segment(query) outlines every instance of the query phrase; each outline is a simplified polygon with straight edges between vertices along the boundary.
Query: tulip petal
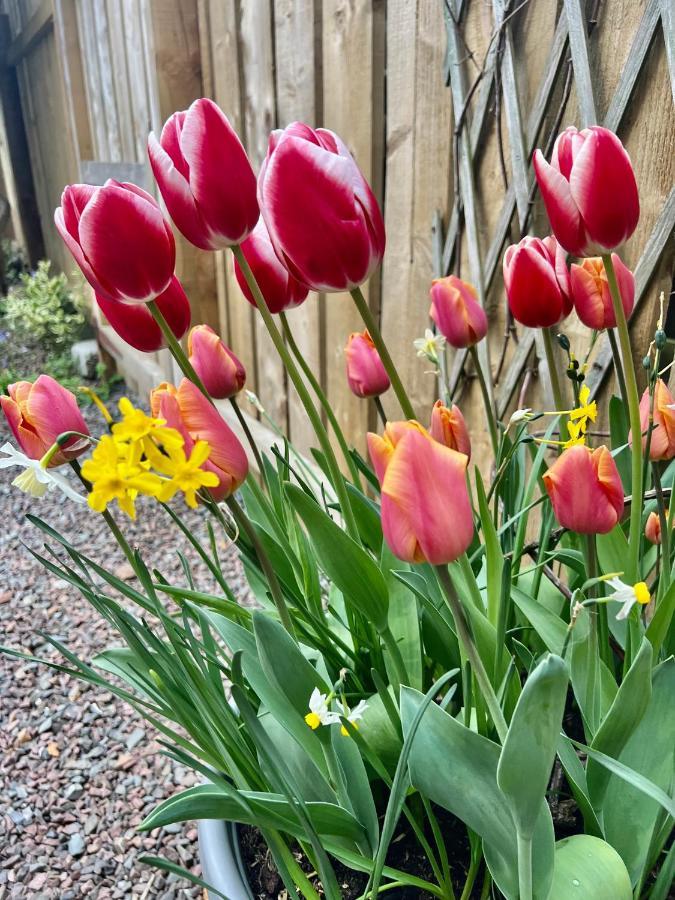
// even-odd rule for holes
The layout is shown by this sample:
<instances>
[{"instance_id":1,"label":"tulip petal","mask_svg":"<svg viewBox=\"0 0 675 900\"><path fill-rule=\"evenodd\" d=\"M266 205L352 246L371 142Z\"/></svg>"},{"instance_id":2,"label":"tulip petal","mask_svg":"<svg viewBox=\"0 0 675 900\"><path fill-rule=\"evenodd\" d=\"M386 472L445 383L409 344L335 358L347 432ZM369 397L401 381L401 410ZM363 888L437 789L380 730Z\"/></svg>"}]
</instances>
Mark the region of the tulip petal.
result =
<instances>
[{"instance_id":1,"label":"tulip petal","mask_svg":"<svg viewBox=\"0 0 675 900\"><path fill-rule=\"evenodd\" d=\"M85 278L91 286L97 293L104 294L110 297L114 297L116 293L114 288L109 285L102 283L94 272L81 247L77 239L67 230L64 220L64 211L62 207L55 209L54 218L54 223L65 244Z\"/></svg>"},{"instance_id":2,"label":"tulip petal","mask_svg":"<svg viewBox=\"0 0 675 900\"><path fill-rule=\"evenodd\" d=\"M164 218L158 206L138 194L119 185L109 184L94 193L80 219L79 230L81 247L97 277L105 284L113 284L118 295L131 302L148 302L167 289L172 276L175 264L175 250L173 239L169 239Z\"/></svg>"},{"instance_id":3,"label":"tulip petal","mask_svg":"<svg viewBox=\"0 0 675 900\"><path fill-rule=\"evenodd\" d=\"M546 161L541 151L537 149L532 159L538 184L555 237L565 250L577 256L585 255L588 242L582 219L574 199L568 182L563 175Z\"/></svg>"},{"instance_id":4,"label":"tulip petal","mask_svg":"<svg viewBox=\"0 0 675 900\"><path fill-rule=\"evenodd\" d=\"M518 245L513 253L508 255L508 265L505 258L505 280L509 305L514 318L527 327L547 327L557 324L564 314L562 296L553 265L549 258L529 245Z\"/></svg>"},{"instance_id":5,"label":"tulip petal","mask_svg":"<svg viewBox=\"0 0 675 900\"><path fill-rule=\"evenodd\" d=\"M568 448L542 477L552 503L555 515L560 525L581 534L607 534L617 523L623 510L623 490L615 463L606 448L597 448L594 456L587 447L578 445ZM601 449L606 453L598 454Z\"/></svg>"},{"instance_id":6,"label":"tulip petal","mask_svg":"<svg viewBox=\"0 0 675 900\"><path fill-rule=\"evenodd\" d=\"M220 238L220 247L240 243L253 229L259 217L256 193L256 179L245 151L237 135L224 114L212 100L201 98L192 104L185 117L180 138L180 147L189 168L190 187L204 221L213 235Z\"/></svg>"},{"instance_id":7,"label":"tulip petal","mask_svg":"<svg viewBox=\"0 0 675 900\"><path fill-rule=\"evenodd\" d=\"M76 431L87 435L89 431L83 418L74 395L50 376L42 374L34 383L27 398L25 417L49 448L59 435L67 431ZM74 437L67 445L79 442L78 438Z\"/></svg>"},{"instance_id":8,"label":"tulip petal","mask_svg":"<svg viewBox=\"0 0 675 900\"><path fill-rule=\"evenodd\" d=\"M602 249L608 251L620 245L633 233L639 218L639 200L637 187L630 159L618 137L612 132L604 128L592 127L582 146L575 156L569 182L569 189L574 203L582 217L589 240ZM571 252L575 252L571 247L565 247Z\"/></svg>"},{"instance_id":9,"label":"tulip petal","mask_svg":"<svg viewBox=\"0 0 675 900\"><path fill-rule=\"evenodd\" d=\"M263 218L261 217L252 232L241 245L241 249L254 275L269 310L273 314L296 307L305 301L310 289L293 277L277 256L273 247ZM242 292L250 304L256 308L258 307L238 262L234 260L235 276Z\"/></svg>"},{"instance_id":10,"label":"tulip petal","mask_svg":"<svg viewBox=\"0 0 675 900\"><path fill-rule=\"evenodd\" d=\"M473 517L466 484L467 457L440 444L416 429L408 429L399 441L387 467L381 491L388 499L383 508L383 528L388 544L391 538L396 547L407 552L407 561L418 561L421 553L425 560L434 565L446 564L460 556L470 545L474 531ZM410 555L412 546L411 535L415 537L418 547L411 560Z\"/></svg>"}]
</instances>

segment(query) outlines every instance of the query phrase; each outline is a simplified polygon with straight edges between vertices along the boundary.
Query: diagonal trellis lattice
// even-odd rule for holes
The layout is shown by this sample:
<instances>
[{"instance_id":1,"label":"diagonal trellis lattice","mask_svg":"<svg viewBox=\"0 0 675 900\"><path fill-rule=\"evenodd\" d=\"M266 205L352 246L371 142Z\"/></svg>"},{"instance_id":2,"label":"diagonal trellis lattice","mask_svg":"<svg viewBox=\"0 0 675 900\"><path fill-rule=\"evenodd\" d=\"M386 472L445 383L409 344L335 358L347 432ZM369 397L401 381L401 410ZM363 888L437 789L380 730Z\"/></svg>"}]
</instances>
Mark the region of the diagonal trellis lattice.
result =
<instances>
[{"instance_id":1,"label":"diagonal trellis lattice","mask_svg":"<svg viewBox=\"0 0 675 900\"><path fill-rule=\"evenodd\" d=\"M528 1L491 0L495 26L480 73L469 86L466 71L467 49L461 29L470 0L444 0L447 35L446 80L451 89L455 129L455 200L445 236L439 214L433 223L434 267L437 276L445 275L460 263L464 235L470 277L484 306L506 243L524 236L528 230L536 187L531 161L535 146L542 146L548 156L558 132L573 80L577 96L580 127L599 123L616 132L621 125L653 41L664 40L672 94L675 101L675 17L670 0L648 0L604 119L598 122L589 55L588 36L596 22L585 18L581 0L565 0L557 21L544 74L525 120L518 89L511 23ZM480 220L475 185L475 158L490 119L492 101L498 113L502 104L510 155L510 171L501 209L484 256L481 251L478 239ZM503 416L518 386L533 349L536 354L547 406L552 404L545 355L538 330L522 329L508 368L499 379L495 399L498 415ZM634 269L636 284L634 316L675 226L675 188L666 199ZM586 381L596 394L611 366L612 358L607 336L601 335ZM449 387L453 395L463 376L467 351L456 351L449 370ZM539 136L562 76L564 82L562 103L545 138ZM483 345L481 365L489 364L487 347Z\"/></svg>"}]
</instances>

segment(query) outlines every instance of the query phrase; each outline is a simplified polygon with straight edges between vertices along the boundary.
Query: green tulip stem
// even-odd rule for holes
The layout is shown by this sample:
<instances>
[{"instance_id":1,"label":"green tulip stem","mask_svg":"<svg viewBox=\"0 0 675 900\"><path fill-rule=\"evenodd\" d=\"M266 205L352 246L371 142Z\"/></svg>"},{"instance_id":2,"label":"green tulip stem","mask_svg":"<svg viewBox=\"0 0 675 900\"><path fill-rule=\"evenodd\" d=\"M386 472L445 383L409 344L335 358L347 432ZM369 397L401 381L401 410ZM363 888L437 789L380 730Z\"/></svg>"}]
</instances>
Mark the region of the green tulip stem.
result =
<instances>
[{"instance_id":1,"label":"green tulip stem","mask_svg":"<svg viewBox=\"0 0 675 900\"><path fill-rule=\"evenodd\" d=\"M356 287L350 292L360 315L371 337L390 380L391 384L398 399L404 415L407 419L415 419L415 412L405 390L384 340L378 324L375 319L360 288Z\"/></svg>"},{"instance_id":2,"label":"green tulip stem","mask_svg":"<svg viewBox=\"0 0 675 900\"><path fill-rule=\"evenodd\" d=\"M239 245L235 245L230 248L244 276L275 347L285 366L311 422L328 466L332 483L338 499L348 534L360 544L360 537L343 476L341 472L327 432L299 371L270 312L254 275Z\"/></svg>"},{"instance_id":3,"label":"green tulip stem","mask_svg":"<svg viewBox=\"0 0 675 900\"><path fill-rule=\"evenodd\" d=\"M632 355L629 330L619 290L611 254L606 254L602 257L612 299L620 345L623 368L626 384L629 418L632 437L631 453L632 457L631 479L632 495L630 518L629 547L629 573L634 582L640 578L639 559L641 539L641 527L643 499L642 468L642 447L638 389Z\"/></svg>"},{"instance_id":4,"label":"green tulip stem","mask_svg":"<svg viewBox=\"0 0 675 900\"><path fill-rule=\"evenodd\" d=\"M199 377L193 367L179 342L175 336L158 306L155 301L149 301L146 305L160 329L165 339L169 350L181 370L187 379L193 382L213 406L213 400Z\"/></svg>"},{"instance_id":5,"label":"green tulip stem","mask_svg":"<svg viewBox=\"0 0 675 900\"><path fill-rule=\"evenodd\" d=\"M551 329L542 327L541 331L552 390L555 408L558 412L564 410L563 398L558 374L556 358L553 343L553 337ZM563 423L562 420L560 424L561 432Z\"/></svg>"},{"instance_id":6,"label":"green tulip stem","mask_svg":"<svg viewBox=\"0 0 675 900\"><path fill-rule=\"evenodd\" d=\"M457 635L460 645L468 658L502 745L507 737L508 727L496 695L472 637L470 626L449 572L447 566L440 565L435 567L438 579L454 620Z\"/></svg>"},{"instance_id":7,"label":"green tulip stem","mask_svg":"<svg viewBox=\"0 0 675 900\"><path fill-rule=\"evenodd\" d=\"M372 399L382 425L384 428L387 424L387 417L383 405L379 396L374 396Z\"/></svg>"},{"instance_id":8,"label":"green tulip stem","mask_svg":"<svg viewBox=\"0 0 675 900\"><path fill-rule=\"evenodd\" d=\"M396 695L398 695L398 688L402 685L410 685L410 681L400 649L390 629L387 627L381 633L382 640L388 652L392 662L398 684L395 688Z\"/></svg>"},{"instance_id":9,"label":"green tulip stem","mask_svg":"<svg viewBox=\"0 0 675 900\"><path fill-rule=\"evenodd\" d=\"M670 537L668 515L666 508L661 479L661 475L658 461L652 461L652 473L657 502L657 508L661 532L661 539L660 544L663 564L659 580L658 596L663 597L665 590L670 586L671 569L670 562Z\"/></svg>"},{"instance_id":10,"label":"green tulip stem","mask_svg":"<svg viewBox=\"0 0 675 900\"><path fill-rule=\"evenodd\" d=\"M476 347L477 346L473 345L468 348L471 356L481 392L489 427L490 434L495 462L495 466L498 464L499 448L499 438L497 424L496 425L497 417L496 410L491 400L484 372L479 357Z\"/></svg>"},{"instance_id":11,"label":"green tulip stem","mask_svg":"<svg viewBox=\"0 0 675 900\"><path fill-rule=\"evenodd\" d=\"M518 867L519 891L519 900L532 900L533 896L532 869L532 838L526 838L518 832L517 837Z\"/></svg>"},{"instance_id":12,"label":"green tulip stem","mask_svg":"<svg viewBox=\"0 0 675 900\"><path fill-rule=\"evenodd\" d=\"M605 603L600 603L588 609L591 619L591 632L597 632L597 643L599 656L612 672L612 661L609 640L609 632L607 606ZM589 579L597 578L598 572L596 538L595 534L587 534L585 544L586 555L587 575ZM597 597L597 585L592 585L587 592L590 597Z\"/></svg>"},{"instance_id":13,"label":"green tulip stem","mask_svg":"<svg viewBox=\"0 0 675 900\"><path fill-rule=\"evenodd\" d=\"M361 483L359 471L349 449L346 439L333 410L319 382L296 342L286 315L283 310L279 315L286 342L303 372L323 409L333 431L351 475L354 484L361 489Z\"/></svg>"},{"instance_id":14,"label":"green tulip stem","mask_svg":"<svg viewBox=\"0 0 675 900\"><path fill-rule=\"evenodd\" d=\"M254 439L247 422L235 398L230 396L229 400L238 421L246 437L248 443L255 458L261 479L264 478L264 471L262 458L258 447Z\"/></svg>"},{"instance_id":15,"label":"green tulip stem","mask_svg":"<svg viewBox=\"0 0 675 900\"><path fill-rule=\"evenodd\" d=\"M609 343L611 348L614 364L617 382L619 389L622 402L625 410L628 410L628 398L625 379L623 371L623 367L614 328L607 328L606 331Z\"/></svg>"}]
</instances>

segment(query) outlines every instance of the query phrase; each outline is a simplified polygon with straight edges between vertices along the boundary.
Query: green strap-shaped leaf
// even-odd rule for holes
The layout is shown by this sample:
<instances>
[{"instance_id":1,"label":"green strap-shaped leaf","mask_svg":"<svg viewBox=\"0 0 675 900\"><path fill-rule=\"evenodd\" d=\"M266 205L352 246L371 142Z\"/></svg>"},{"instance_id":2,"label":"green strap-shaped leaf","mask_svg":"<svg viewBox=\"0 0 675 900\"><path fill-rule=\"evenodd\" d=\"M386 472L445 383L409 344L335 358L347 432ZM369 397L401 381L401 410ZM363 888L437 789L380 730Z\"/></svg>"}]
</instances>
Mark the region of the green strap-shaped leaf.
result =
<instances>
[{"instance_id":1,"label":"green strap-shaped leaf","mask_svg":"<svg viewBox=\"0 0 675 900\"><path fill-rule=\"evenodd\" d=\"M361 610L380 632L387 627L388 593L384 578L373 558L337 525L331 519L318 505L299 488L290 484L287 488L288 497L305 525L321 566L329 577L343 593L345 600Z\"/></svg>"},{"instance_id":2,"label":"green strap-shaped leaf","mask_svg":"<svg viewBox=\"0 0 675 900\"><path fill-rule=\"evenodd\" d=\"M554 760L558 738L561 729L568 683L568 672L564 661L560 656L548 655L539 664L527 679L513 714L501 753L497 770L497 783L509 802L514 820L521 836L528 839L532 836L545 794Z\"/></svg>"},{"instance_id":3,"label":"green strap-shaped leaf","mask_svg":"<svg viewBox=\"0 0 675 900\"><path fill-rule=\"evenodd\" d=\"M601 839L589 835L579 834L560 841L556 844L555 853L554 878L548 900L621 900L632 900L632 890L627 870L621 858L611 846Z\"/></svg>"}]
</instances>

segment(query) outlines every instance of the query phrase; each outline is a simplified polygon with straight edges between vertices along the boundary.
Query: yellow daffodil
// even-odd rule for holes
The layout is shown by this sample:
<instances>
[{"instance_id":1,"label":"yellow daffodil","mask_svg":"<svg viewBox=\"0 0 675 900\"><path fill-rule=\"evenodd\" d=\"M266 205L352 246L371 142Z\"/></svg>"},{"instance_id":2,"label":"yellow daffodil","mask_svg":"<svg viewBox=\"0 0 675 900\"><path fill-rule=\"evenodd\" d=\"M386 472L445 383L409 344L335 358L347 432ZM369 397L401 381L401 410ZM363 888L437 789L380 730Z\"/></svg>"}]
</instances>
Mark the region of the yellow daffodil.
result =
<instances>
[{"instance_id":1,"label":"yellow daffodil","mask_svg":"<svg viewBox=\"0 0 675 900\"><path fill-rule=\"evenodd\" d=\"M119 410L123 417L121 421L116 423L112 427L112 431L115 438L122 441L139 442L147 450L157 442L166 448L171 447L182 447L184 440L180 432L175 429L166 427L166 420L149 416L141 410L134 407L129 398L123 397L119 402Z\"/></svg>"},{"instance_id":2,"label":"yellow daffodil","mask_svg":"<svg viewBox=\"0 0 675 900\"><path fill-rule=\"evenodd\" d=\"M165 475L169 476L169 480L164 482L158 496L161 501L166 502L179 491L184 492L186 504L194 509L197 505L197 492L203 487L216 487L219 483L219 477L213 472L201 468L209 457L210 449L208 442L199 439L194 445L188 459L183 447L165 446L165 454L157 450L151 451L149 457L153 468Z\"/></svg>"},{"instance_id":3,"label":"yellow daffodil","mask_svg":"<svg viewBox=\"0 0 675 900\"><path fill-rule=\"evenodd\" d=\"M82 474L92 485L88 498L89 506L96 511L103 512L112 501L116 499L120 508L131 518L135 518L135 498L140 494L157 497L163 485L162 478L148 471L142 459L142 446L138 443L125 443L114 436L106 435L101 438L90 459L85 461L82 467Z\"/></svg>"},{"instance_id":4,"label":"yellow daffodil","mask_svg":"<svg viewBox=\"0 0 675 900\"><path fill-rule=\"evenodd\" d=\"M580 433L585 434L587 429L588 421L595 422L597 417L597 405L596 401L588 402L590 395L590 389L587 385L583 385L580 390L579 399L580 405L567 413L572 422L578 422L580 426Z\"/></svg>"}]
</instances>

